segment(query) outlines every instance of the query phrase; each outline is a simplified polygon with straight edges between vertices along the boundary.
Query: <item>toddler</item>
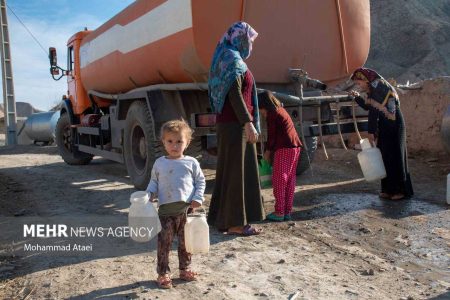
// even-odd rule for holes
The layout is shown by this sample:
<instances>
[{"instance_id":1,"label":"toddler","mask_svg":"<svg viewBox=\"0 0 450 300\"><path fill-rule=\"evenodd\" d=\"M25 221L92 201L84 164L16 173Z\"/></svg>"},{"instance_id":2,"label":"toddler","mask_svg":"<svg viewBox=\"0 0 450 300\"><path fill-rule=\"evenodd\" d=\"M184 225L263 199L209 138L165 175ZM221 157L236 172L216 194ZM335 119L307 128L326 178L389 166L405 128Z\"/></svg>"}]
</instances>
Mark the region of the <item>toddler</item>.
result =
<instances>
[{"instance_id":1,"label":"toddler","mask_svg":"<svg viewBox=\"0 0 450 300\"><path fill-rule=\"evenodd\" d=\"M197 273L190 270L191 254L186 251L185 244L184 229L186 222L186 210L190 207L194 208L202 205L205 186L205 179L198 161L194 158L183 154L192 139L192 130L184 120L174 120L164 123L161 129L161 140L168 155L156 159L151 172L151 178L147 190L150 195L150 200L154 201L158 197L159 207L158 212L162 228L158 236L157 263L157 270L158 276L157 281L159 288L172 288L169 264L169 254L174 236L178 237L178 251L180 279L187 281L196 280Z\"/></svg>"},{"instance_id":2,"label":"toddler","mask_svg":"<svg viewBox=\"0 0 450 300\"><path fill-rule=\"evenodd\" d=\"M291 220L291 216L296 180L296 171L302 145L291 118L288 113L282 106L278 99L277 100L270 91L266 91L258 95L259 101L258 106L262 116L266 117L267 127L267 138L266 149L264 153L264 158L271 163L273 157L273 172L272 176L273 192L275 199L275 211L266 216L266 219L273 221L284 221Z\"/></svg>"}]
</instances>

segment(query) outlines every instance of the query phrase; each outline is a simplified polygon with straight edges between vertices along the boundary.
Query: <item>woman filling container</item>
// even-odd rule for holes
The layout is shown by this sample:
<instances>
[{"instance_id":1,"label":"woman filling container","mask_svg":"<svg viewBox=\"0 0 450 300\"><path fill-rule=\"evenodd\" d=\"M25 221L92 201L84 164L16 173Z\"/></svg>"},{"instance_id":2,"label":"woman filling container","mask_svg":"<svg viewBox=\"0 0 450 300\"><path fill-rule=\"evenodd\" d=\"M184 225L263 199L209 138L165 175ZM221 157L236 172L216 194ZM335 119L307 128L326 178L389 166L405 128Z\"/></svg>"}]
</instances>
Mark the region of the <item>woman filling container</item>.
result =
<instances>
[{"instance_id":1,"label":"woman filling container","mask_svg":"<svg viewBox=\"0 0 450 300\"><path fill-rule=\"evenodd\" d=\"M256 148L255 144L258 138L259 124L258 103L254 78L244 61L249 57L252 49L252 44L258 34L251 26L244 22L237 22L230 27L219 42L214 53L209 76L209 97L212 110L217 113L216 124L218 155L215 187L212 195L208 218L208 223L220 230L231 234L250 235L259 234L261 231L249 225L249 223L263 220L265 214L260 189Z\"/></svg>"},{"instance_id":2,"label":"woman filling container","mask_svg":"<svg viewBox=\"0 0 450 300\"><path fill-rule=\"evenodd\" d=\"M397 92L383 77L373 70L365 68L360 68L355 70L351 78L358 87L360 91L367 94L367 100L360 96L359 92L355 91L351 92L358 104L364 109L369 111L368 120L368 126L369 140L373 145L377 141L377 146L380 150L386 170L387 177L381 180L381 190L380 197L385 199L398 200L409 197L413 195L413 190L408 170L407 157L405 125L403 116L400 110L400 104Z\"/></svg>"}]
</instances>

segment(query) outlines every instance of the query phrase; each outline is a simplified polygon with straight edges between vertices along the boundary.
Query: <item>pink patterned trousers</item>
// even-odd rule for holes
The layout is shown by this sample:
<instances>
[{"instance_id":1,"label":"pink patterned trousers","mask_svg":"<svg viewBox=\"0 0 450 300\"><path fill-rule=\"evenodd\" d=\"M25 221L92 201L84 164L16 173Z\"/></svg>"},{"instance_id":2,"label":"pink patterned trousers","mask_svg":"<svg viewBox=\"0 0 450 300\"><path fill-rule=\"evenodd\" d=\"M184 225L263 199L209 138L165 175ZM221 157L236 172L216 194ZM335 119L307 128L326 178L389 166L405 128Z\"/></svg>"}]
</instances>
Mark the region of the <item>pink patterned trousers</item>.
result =
<instances>
[{"instance_id":1,"label":"pink patterned trousers","mask_svg":"<svg viewBox=\"0 0 450 300\"><path fill-rule=\"evenodd\" d=\"M275 151L274 158L272 180L273 188L273 192L275 199L275 212L278 214L282 214L286 215L290 214L292 210L294 194L296 182L296 174L297 164L300 156L301 148L283 148Z\"/></svg>"}]
</instances>

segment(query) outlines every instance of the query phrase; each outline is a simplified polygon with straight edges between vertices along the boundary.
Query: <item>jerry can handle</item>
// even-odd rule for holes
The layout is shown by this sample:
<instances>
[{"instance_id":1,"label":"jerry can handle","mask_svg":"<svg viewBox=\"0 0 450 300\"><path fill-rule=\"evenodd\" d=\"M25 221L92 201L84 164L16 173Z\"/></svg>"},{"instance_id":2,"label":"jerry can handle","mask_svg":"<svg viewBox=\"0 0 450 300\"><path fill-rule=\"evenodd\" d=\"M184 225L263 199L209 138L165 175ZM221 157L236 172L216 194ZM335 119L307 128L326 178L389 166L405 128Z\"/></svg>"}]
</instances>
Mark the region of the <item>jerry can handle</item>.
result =
<instances>
[{"instance_id":1,"label":"jerry can handle","mask_svg":"<svg viewBox=\"0 0 450 300\"><path fill-rule=\"evenodd\" d=\"M193 213L197 210L200 210L201 209L204 215L206 215L206 211L204 207L202 206L204 205L199 206L201 207L193 208L191 213L188 214L189 208L191 207L187 207L186 210L186 216L190 215L195 216L195 213Z\"/></svg>"}]
</instances>

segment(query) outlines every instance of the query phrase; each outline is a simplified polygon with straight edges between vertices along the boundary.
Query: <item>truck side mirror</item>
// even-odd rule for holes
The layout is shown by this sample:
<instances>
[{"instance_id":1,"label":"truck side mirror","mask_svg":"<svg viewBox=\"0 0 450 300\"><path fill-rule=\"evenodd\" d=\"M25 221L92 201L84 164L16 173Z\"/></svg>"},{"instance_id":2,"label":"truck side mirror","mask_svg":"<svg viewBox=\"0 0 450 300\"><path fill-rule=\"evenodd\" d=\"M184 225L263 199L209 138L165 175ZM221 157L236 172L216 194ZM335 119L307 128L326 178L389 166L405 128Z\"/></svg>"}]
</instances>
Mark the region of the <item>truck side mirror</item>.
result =
<instances>
[{"instance_id":1,"label":"truck side mirror","mask_svg":"<svg viewBox=\"0 0 450 300\"><path fill-rule=\"evenodd\" d=\"M57 66L57 55L56 48L50 46L49 51L50 69L51 75L59 75L59 69Z\"/></svg>"},{"instance_id":2,"label":"truck side mirror","mask_svg":"<svg viewBox=\"0 0 450 300\"><path fill-rule=\"evenodd\" d=\"M54 47L50 47L49 50L49 54L50 66L52 67L56 67L57 65L57 53L55 48Z\"/></svg>"}]
</instances>

